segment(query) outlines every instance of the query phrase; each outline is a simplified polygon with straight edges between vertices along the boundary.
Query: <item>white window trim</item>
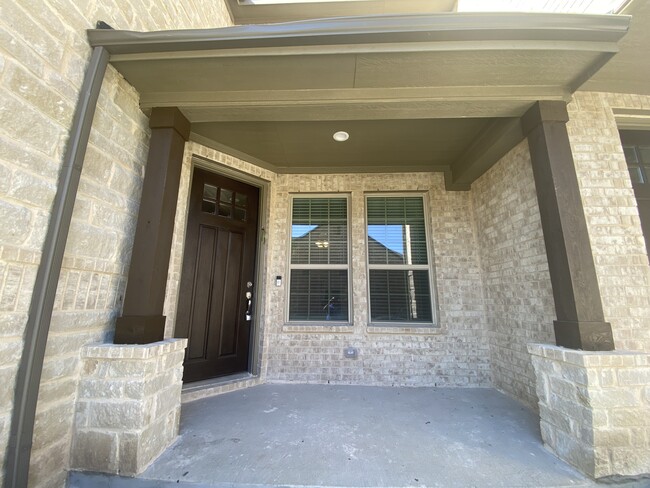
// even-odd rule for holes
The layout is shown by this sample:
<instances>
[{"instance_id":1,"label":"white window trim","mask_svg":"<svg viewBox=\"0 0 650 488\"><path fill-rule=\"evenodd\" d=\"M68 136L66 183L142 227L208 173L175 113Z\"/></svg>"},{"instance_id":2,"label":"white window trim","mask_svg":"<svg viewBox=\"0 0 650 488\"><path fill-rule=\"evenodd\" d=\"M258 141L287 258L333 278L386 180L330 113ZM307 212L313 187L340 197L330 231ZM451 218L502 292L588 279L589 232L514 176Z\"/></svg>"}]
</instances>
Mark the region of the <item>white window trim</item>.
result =
<instances>
[{"instance_id":1,"label":"white window trim","mask_svg":"<svg viewBox=\"0 0 650 488\"><path fill-rule=\"evenodd\" d=\"M353 294L352 284L353 280L352 273L351 238L351 193L340 192L342 193L298 193L290 194L288 226L288 253L286 263L286 294L284 316L285 326L303 326L318 327L329 326L336 327L353 325ZM346 224L347 230L347 265L335 265L319 264L311 265L301 264L291 265L292 247L293 205L295 199L309 199L311 198L342 198L346 200L347 220ZM291 281L291 269L347 269L348 273L348 321L302 320L289 320Z\"/></svg>"},{"instance_id":2,"label":"white window trim","mask_svg":"<svg viewBox=\"0 0 650 488\"><path fill-rule=\"evenodd\" d=\"M364 207L363 218L365 247L366 287L366 294L368 306L368 328L382 328L435 329L440 329L435 273L433 244L431 230L431 216L428 192L410 192L364 192ZM427 270L429 275L430 296L432 316L432 322L372 321L370 286L370 269L387 269L385 265L369 264L368 214L368 199L374 197L422 197L423 205L425 232L427 247L427 253L428 265L390 265L389 269L422 270Z\"/></svg>"}]
</instances>

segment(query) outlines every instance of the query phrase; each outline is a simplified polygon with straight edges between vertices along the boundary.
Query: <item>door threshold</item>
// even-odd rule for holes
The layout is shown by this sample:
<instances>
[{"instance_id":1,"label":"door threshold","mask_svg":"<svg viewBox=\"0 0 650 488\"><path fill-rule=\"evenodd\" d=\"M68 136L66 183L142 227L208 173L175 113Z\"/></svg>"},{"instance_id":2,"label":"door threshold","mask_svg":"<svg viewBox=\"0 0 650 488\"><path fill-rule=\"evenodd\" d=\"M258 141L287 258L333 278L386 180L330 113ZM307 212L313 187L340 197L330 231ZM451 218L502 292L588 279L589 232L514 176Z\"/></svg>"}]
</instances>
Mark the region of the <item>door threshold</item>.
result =
<instances>
[{"instance_id":1,"label":"door threshold","mask_svg":"<svg viewBox=\"0 0 650 488\"><path fill-rule=\"evenodd\" d=\"M186 403L203 398L214 396L229 392L243 389L258 385L262 383L260 377L247 372L242 372L231 375L185 384L183 384L181 394L181 403Z\"/></svg>"}]
</instances>

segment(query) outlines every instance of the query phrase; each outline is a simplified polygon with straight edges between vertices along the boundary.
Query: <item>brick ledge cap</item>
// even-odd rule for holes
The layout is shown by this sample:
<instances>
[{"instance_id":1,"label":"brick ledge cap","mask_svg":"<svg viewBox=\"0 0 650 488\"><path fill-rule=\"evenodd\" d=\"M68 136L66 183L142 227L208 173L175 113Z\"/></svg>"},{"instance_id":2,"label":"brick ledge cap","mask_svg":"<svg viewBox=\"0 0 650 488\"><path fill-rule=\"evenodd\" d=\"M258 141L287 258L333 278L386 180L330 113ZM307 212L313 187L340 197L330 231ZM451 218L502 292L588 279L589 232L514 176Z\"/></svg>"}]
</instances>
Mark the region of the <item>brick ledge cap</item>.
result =
<instances>
[{"instance_id":1,"label":"brick ledge cap","mask_svg":"<svg viewBox=\"0 0 650 488\"><path fill-rule=\"evenodd\" d=\"M552 360L564 362L586 367L603 366L609 366L612 360L616 359L617 363L621 362L620 366L650 365L650 353L642 351L617 350L613 351L590 351L576 350L550 344L530 343L527 346L528 351L532 356L536 356Z\"/></svg>"},{"instance_id":2,"label":"brick ledge cap","mask_svg":"<svg viewBox=\"0 0 650 488\"><path fill-rule=\"evenodd\" d=\"M99 343L89 344L83 347L81 353L82 358L98 358L121 359L146 359L161 356L185 349L187 345L187 339L180 339L174 338L147 344L125 344Z\"/></svg>"}]
</instances>

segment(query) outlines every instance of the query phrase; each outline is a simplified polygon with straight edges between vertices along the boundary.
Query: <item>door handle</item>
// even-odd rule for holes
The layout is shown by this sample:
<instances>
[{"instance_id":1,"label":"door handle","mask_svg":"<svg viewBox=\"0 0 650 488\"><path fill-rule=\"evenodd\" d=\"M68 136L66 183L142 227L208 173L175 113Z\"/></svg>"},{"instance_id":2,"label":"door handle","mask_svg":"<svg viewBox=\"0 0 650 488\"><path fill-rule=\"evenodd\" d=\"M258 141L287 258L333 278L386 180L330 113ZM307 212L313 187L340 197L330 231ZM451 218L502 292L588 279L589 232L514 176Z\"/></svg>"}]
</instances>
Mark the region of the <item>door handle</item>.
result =
<instances>
[{"instance_id":1,"label":"door handle","mask_svg":"<svg viewBox=\"0 0 650 488\"><path fill-rule=\"evenodd\" d=\"M246 309L245 320L247 321L251 321L252 319L252 293L249 291L245 294L247 302L246 305Z\"/></svg>"}]
</instances>

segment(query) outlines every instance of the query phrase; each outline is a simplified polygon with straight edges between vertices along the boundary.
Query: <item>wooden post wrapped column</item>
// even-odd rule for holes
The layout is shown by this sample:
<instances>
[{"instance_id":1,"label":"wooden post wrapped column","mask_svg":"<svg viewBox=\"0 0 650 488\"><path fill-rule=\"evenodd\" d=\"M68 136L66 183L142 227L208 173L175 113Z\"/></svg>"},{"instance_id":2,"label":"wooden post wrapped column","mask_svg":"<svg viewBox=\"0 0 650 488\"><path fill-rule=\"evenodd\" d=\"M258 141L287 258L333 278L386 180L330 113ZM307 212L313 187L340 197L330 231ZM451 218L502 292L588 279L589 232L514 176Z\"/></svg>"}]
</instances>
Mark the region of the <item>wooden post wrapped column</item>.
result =
<instances>
[{"instance_id":1,"label":"wooden post wrapped column","mask_svg":"<svg viewBox=\"0 0 650 488\"><path fill-rule=\"evenodd\" d=\"M614 346L611 325L605 321L600 294L579 187L566 126L568 115L565 102L543 101L535 104L522 118L522 128L528 139L551 279L557 318L554 324L557 345L569 348L596 351L614 350Z\"/></svg>"},{"instance_id":2,"label":"wooden post wrapped column","mask_svg":"<svg viewBox=\"0 0 650 488\"><path fill-rule=\"evenodd\" d=\"M190 123L177 108L154 108L150 117L151 139L134 242L122 317L117 320L114 342L118 344L143 344L163 340L165 324L163 309L174 222L185 142L189 139Z\"/></svg>"}]
</instances>

